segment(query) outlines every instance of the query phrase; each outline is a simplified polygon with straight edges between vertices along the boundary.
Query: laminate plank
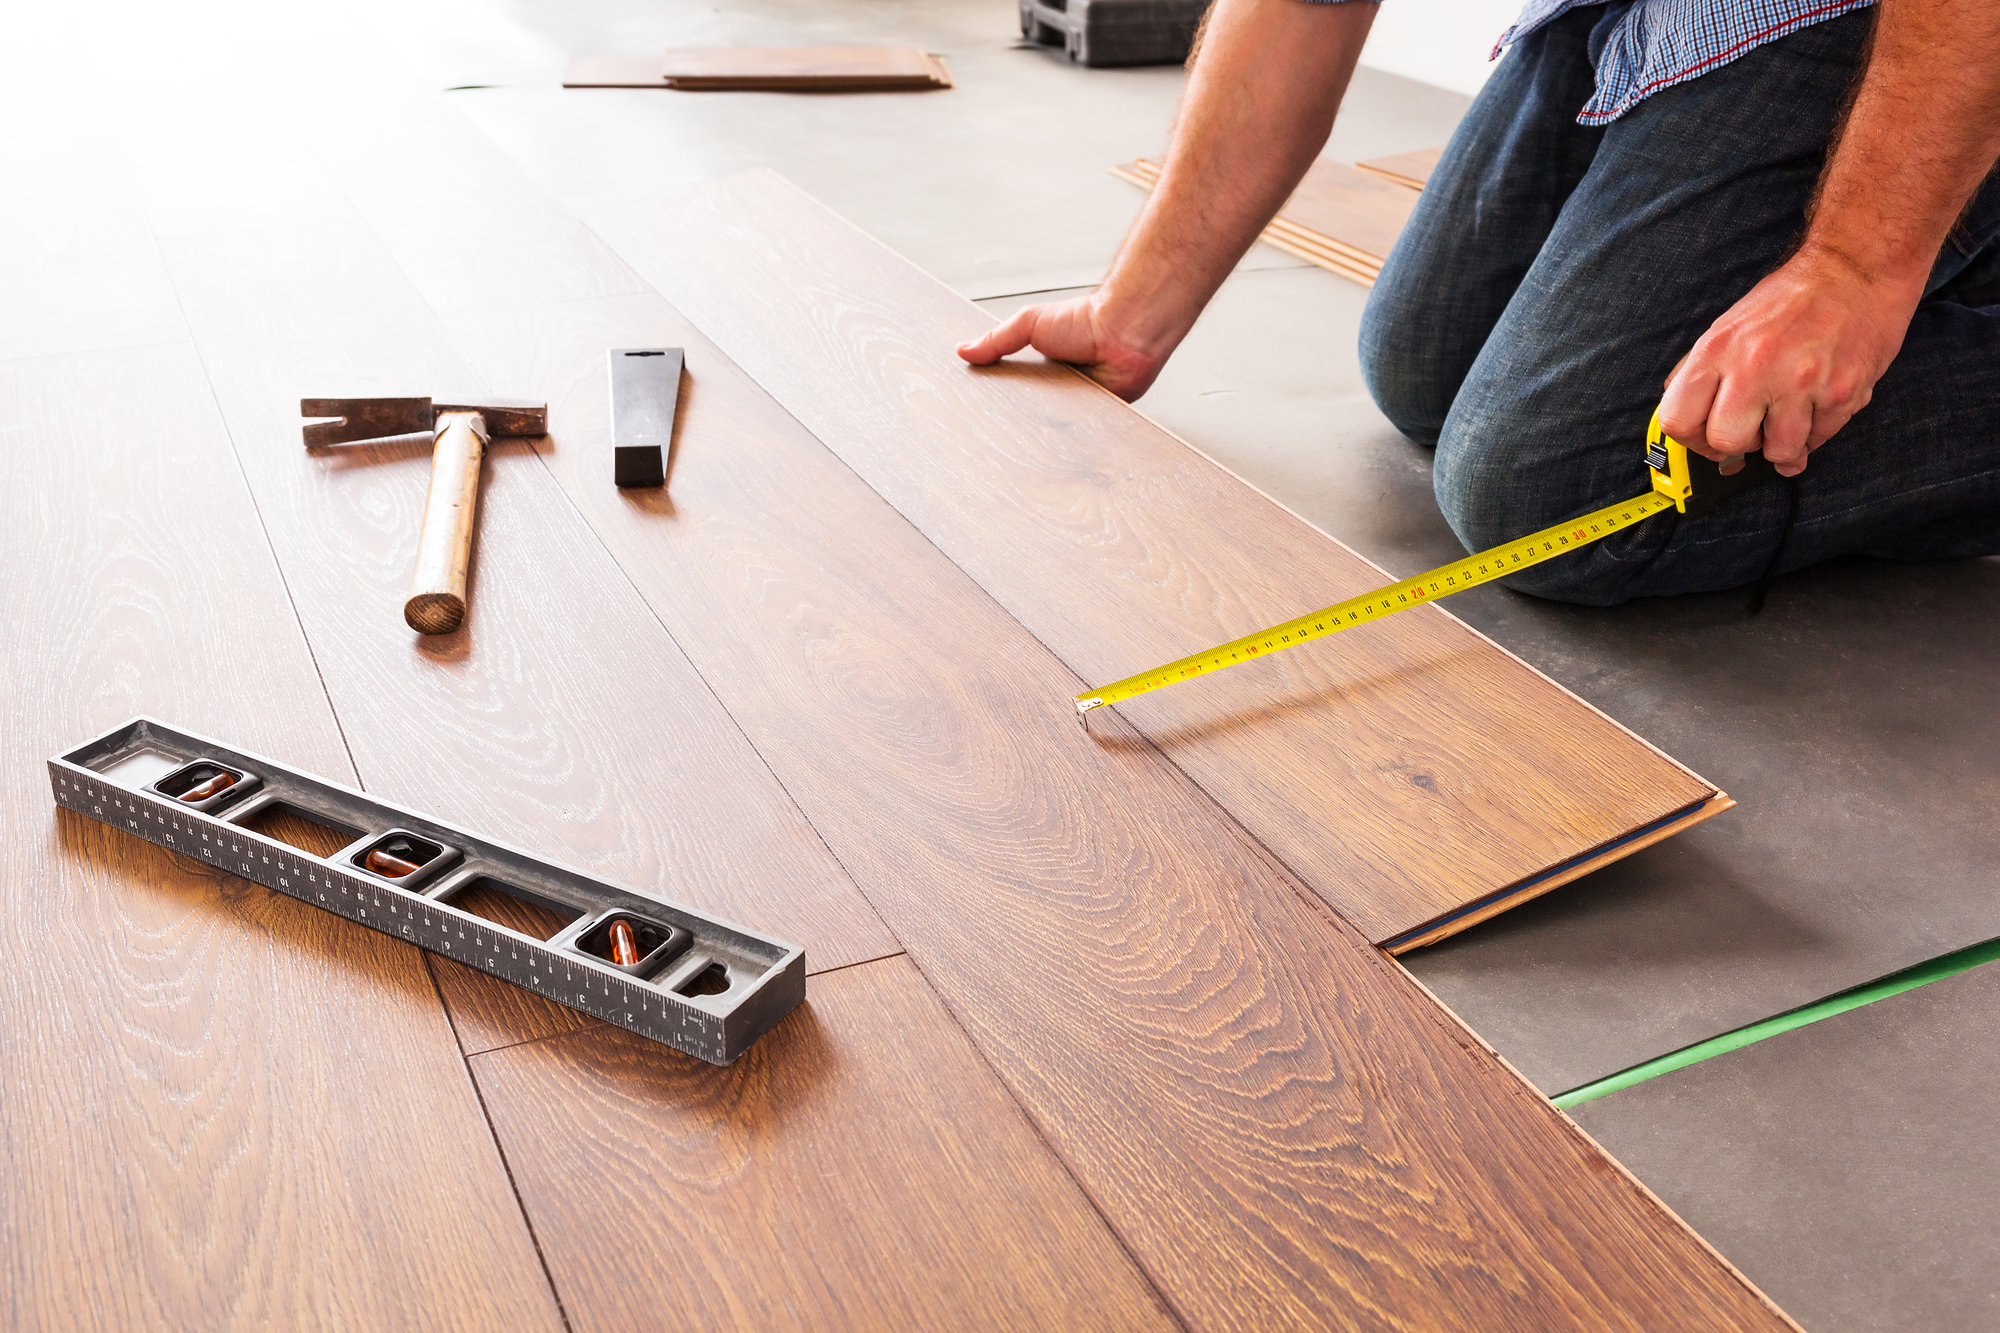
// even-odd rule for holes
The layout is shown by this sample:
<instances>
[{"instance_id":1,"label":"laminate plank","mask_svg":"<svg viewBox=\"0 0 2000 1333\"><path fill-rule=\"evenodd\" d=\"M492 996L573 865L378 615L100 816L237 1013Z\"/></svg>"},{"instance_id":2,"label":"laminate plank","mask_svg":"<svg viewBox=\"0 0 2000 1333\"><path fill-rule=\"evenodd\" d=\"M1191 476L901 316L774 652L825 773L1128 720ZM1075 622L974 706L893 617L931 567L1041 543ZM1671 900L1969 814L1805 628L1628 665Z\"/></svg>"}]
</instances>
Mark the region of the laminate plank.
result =
<instances>
[{"instance_id":1,"label":"laminate plank","mask_svg":"<svg viewBox=\"0 0 2000 1333\"><path fill-rule=\"evenodd\" d=\"M1080 683L1045 647L665 301L633 296L446 321L481 373L549 397L555 430L542 457L900 938L979 1048L1184 1322L1195 1328L1784 1327L1782 1317L1362 937L1310 899L1300 884L1117 716L1086 737L1063 702ZM608 426L603 347L684 346L688 367L670 491L620 494L604 478Z\"/></svg>"},{"instance_id":2,"label":"laminate plank","mask_svg":"<svg viewBox=\"0 0 2000 1333\"><path fill-rule=\"evenodd\" d=\"M1279 214L1285 221L1365 253L1379 265L1388 255L1415 206L1418 192L1355 167L1321 158L1315 160Z\"/></svg>"},{"instance_id":3,"label":"laminate plank","mask_svg":"<svg viewBox=\"0 0 2000 1333\"><path fill-rule=\"evenodd\" d=\"M1296 189L1260 238L1275 245L1278 237L1325 252L1328 257L1369 270L1380 270L1416 203L1416 191L1381 172L1368 171L1322 158L1315 160ZM1142 158L1112 169L1117 176L1150 191L1157 183L1161 168L1157 162Z\"/></svg>"},{"instance_id":4,"label":"laminate plank","mask_svg":"<svg viewBox=\"0 0 2000 1333\"><path fill-rule=\"evenodd\" d=\"M1325 237L1275 219L1260 232L1258 238L1262 243L1345 277L1365 287L1371 287L1379 274L1380 260L1331 241ZM1150 192L1158 182L1159 168L1155 162L1143 158L1110 168L1113 175Z\"/></svg>"},{"instance_id":5,"label":"laminate plank","mask_svg":"<svg viewBox=\"0 0 2000 1333\"><path fill-rule=\"evenodd\" d=\"M1245 485L1068 368L1018 360L978 372L958 362L952 348L991 320L770 173L749 173L639 208L609 207L595 218L609 242L801 421L1088 683L1102 683L1380 585L1386 574ZM1534 878L1684 811L1683 826L1720 805L1714 788L1441 610L1426 607L1371 628L1121 705L1123 714L1371 940L1388 941L1517 885L1550 886ZM1067 712L1067 686L1042 701L1054 714Z\"/></svg>"},{"instance_id":6,"label":"laminate plank","mask_svg":"<svg viewBox=\"0 0 2000 1333\"><path fill-rule=\"evenodd\" d=\"M669 80L685 80L698 85L712 81L736 82L769 80L782 85L837 86L850 81L897 80L922 83L933 77L929 57L919 47L747 47L675 47L661 56L662 75Z\"/></svg>"},{"instance_id":7,"label":"laminate plank","mask_svg":"<svg viewBox=\"0 0 2000 1333\"><path fill-rule=\"evenodd\" d=\"M187 334L144 212L131 200L124 180L126 164L110 130L92 119L67 116L63 107L36 108L38 115L0 98L0 114L8 115L12 132L0 137L0 177L7 181L7 202L0 216L0 360L184 340Z\"/></svg>"},{"instance_id":8,"label":"laminate plank","mask_svg":"<svg viewBox=\"0 0 2000 1333\"><path fill-rule=\"evenodd\" d=\"M1414 190L1422 190L1441 157L1444 148L1438 147L1407 152L1361 161L1356 164L1360 169L1377 174Z\"/></svg>"},{"instance_id":9,"label":"laminate plank","mask_svg":"<svg viewBox=\"0 0 2000 1333\"><path fill-rule=\"evenodd\" d=\"M0 975L0 1157L9 1167L0 1202L0 1324L10 1329L397 1327L421 1312L426 1327L556 1329L562 1324L456 1044L415 948L52 806L44 759L141 711L340 778L352 771L194 351L183 342L0 364L0 716L0 881L11 888L0 939L15 964Z\"/></svg>"},{"instance_id":10,"label":"laminate plank","mask_svg":"<svg viewBox=\"0 0 2000 1333\"><path fill-rule=\"evenodd\" d=\"M480 1054L471 1063L576 1330L674 1325L693 1328L1174 1329L1172 1317L908 961L894 957L818 978L807 1002L726 1070L675 1056L613 1029Z\"/></svg>"},{"instance_id":11,"label":"laminate plank","mask_svg":"<svg viewBox=\"0 0 2000 1333\"><path fill-rule=\"evenodd\" d=\"M364 785L502 839L742 922L803 946L814 971L897 952L892 938L522 441L495 441L485 467L468 623L453 636L419 639L401 621L429 470L427 444L347 447L310 454L299 443L298 398L368 387L475 399L483 389L380 243L368 231L340 227L173 238L166 245L174 280ZM575 1027L567 1011L483 976L440 966L438 976L469 1052Z\"/></svg>"},{"instance_id":12,"label":"laminate plank","mask_svg":"<svg viewBox=\"0 0 2000 1333\"><path fill-rule=\"evenodd\" d=\"M952 87L952 80L942 61L918 47L682 47L667 50L659 61L660 76L674 89L692 91L912 91Z\"/></svg>"},{"instance_id":13,"label":"laminate plank","mask_svg":"<svg viewBox=\"0 0 2000 1333\"><path fill-rule=\"evenodd\" d=\"M356 211L392 252L431 310L475 310L498 303L539 303L642 291L647 287L569 212L550 200L516 163L433 92L410 87L404 72L357 51L342 72L342 84L296 106L302 135L350 188Z\"/></svg>"}]
</instances>

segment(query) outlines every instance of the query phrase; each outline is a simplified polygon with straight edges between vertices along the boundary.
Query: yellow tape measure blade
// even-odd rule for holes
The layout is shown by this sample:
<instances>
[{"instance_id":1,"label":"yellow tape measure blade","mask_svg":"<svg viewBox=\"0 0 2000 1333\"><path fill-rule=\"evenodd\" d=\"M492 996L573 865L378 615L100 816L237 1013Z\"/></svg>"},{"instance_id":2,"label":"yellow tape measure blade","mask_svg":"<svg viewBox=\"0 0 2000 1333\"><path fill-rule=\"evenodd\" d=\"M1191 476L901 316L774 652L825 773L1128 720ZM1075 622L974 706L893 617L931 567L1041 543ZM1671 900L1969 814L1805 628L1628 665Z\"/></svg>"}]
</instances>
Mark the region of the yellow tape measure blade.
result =
<instances>
[{"instance_id":1,"label":"yellow tape measure blade","mask_svg":"<svg viewBox=\"0 0 2000 1333\"><path fill-rule=\"evenodd\" d=\"M1374 591L1177 660L1073 697L1079 714L1305 643L1476 587L1606 537L1676 505L1673 498L1656 490L1633 498Z\"/></svg>"}]
</instances>

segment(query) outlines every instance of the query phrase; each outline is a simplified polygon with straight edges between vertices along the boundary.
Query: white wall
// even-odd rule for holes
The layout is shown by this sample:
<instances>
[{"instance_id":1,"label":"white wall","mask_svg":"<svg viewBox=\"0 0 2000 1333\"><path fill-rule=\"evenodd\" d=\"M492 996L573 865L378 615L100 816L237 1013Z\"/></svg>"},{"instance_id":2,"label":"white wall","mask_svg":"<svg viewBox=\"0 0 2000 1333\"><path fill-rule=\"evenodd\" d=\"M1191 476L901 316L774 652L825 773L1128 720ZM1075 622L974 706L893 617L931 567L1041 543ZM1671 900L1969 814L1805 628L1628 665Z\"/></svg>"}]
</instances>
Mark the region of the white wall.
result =
<instances>
[{"instance_id":1,"label":"white wall","mask_svg":"<svg viewBox=\"0 0 2000 1333\"><path fill-rule=\"evenodd\" d=\"M1467 94L1476 93L1492 68L1487 59L1497 38L1517 17L1525 0L1383 0L1360 61L1363 65Z\"/></svg>"}]
</instances>

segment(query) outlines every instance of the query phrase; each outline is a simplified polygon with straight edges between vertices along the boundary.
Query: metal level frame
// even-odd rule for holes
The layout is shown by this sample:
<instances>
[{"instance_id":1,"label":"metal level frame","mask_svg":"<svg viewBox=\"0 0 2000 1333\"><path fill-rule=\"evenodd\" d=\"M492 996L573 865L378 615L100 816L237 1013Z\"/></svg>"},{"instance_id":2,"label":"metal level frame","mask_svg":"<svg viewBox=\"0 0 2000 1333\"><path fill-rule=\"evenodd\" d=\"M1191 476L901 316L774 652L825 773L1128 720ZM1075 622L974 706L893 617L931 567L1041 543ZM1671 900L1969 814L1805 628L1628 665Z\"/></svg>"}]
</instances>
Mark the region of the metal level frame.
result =
<instances>
[{"instance_id":1,"label":"metal level frame","mask_svg":"<svg viewBox=\"0 0 2000 1333\"><path fill-rule=\"evenodd\" d=\"M391 935L711 1063L729 1064L805 998L805 951L673 901L597 877L149 717L138 717L47 761L58 805ZM450 899L476 884L576 918L545 941L455 907ZM352 834L354 840L333 855L320 857L256 831L246 823L274 811L287 811ZM642 950L638 962L622 966L608 957L612 921L622 916L634 924ZM418 868L395 879L366 868L370 850L383 850ZM235 776L226 789L192 803L180 800L222 770Z\"/></svg>"}]
</instances>

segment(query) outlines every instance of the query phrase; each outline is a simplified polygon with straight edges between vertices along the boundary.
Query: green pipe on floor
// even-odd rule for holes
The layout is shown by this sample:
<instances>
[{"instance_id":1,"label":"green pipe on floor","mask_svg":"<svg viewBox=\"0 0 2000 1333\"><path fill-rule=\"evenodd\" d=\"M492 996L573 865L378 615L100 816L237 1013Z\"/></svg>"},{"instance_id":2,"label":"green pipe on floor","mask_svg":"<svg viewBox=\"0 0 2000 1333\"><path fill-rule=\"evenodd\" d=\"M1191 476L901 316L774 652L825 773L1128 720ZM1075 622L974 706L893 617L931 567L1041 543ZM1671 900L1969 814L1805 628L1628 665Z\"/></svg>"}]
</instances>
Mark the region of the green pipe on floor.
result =
<instances>
[{"instance_id":1,"label":"green pipe on floor","mask_svg":"<svg viewBox=\"0 0 2000 1333\"><path fill-rule=\"evenodd\" d=\"M1959 973L2000 958L2000 939L1994 939L1933 959L1779 1015L1773 1016L1653 1059L1551 1098L1556 1106L1567 1109L1737 1049Z\"/></svg>"}]
</instances>

